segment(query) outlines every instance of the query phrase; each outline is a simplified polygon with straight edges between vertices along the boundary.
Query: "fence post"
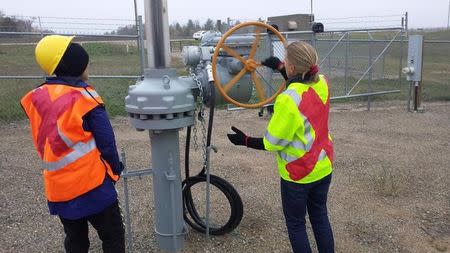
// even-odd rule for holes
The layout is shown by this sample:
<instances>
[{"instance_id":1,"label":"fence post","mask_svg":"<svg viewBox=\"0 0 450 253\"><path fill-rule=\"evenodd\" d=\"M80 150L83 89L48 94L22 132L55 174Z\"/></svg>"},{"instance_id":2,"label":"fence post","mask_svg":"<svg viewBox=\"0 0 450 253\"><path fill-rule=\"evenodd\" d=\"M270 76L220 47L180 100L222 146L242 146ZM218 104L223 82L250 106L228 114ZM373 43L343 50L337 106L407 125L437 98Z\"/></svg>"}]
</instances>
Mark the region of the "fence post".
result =
<instances>
[{"instance_id":1,"label":"fence post","mask_svg":"<svg viewBox=\"0 0 450 253\"><path fill-rule=\"evenodd\" d=\"M43 30L41 21L41 17L39 15L38 19L39 27L41 34L42 38L44 35L43 34Z\"/></svg>"},{"instance_id":2,"label":"fence post","mask_svg":"<svg viewBox=\"0 0 450 253\"><path fill-rule=\"evenodd\" d=\"M386 54L383 55L382 64L381 75L381 79L384 79L385 77L385 66L386 58ZM387 42L386 41L385 44L383 44L385 48Z\"/></svg>"},{"instance_id":3,"label":"fence post","mask_svg":"<svg viewBox=\"0 0 450 253\"><path fill-rule=\"evenodd\" d=\"M373 38L370 32L368 32L369 36L369 67L372 66L373 56ZM373 71L373 67L369 69L368 84L368 92L371 93L372 93L372 85ZM367 110L370 111L371 109L371 96L366 97L368 98Z\"/></svg>"},{"instance_id":4,"label":"fence post","mask_svg":"<svg viewBox=\"0 0 450 253\"><path fill-rule=\"evenodd\" d=\"M141 78L143 78L144 74L144 70L146 66L145 48L144 43L144 30L142 16L138 16L138 27L139 25L138 32L138 45L140 53L140 60L141 74Z\"/></svg>"},{"instance_id":5,"label":"fence post","mask_svg":"<svg viewBox=\"0 0 450 253\"><path fill-rule=\"evenodd\" d=\"M331 56L330 54L327 61L328 63L328 68L327 66L329 74L330 76L331 74L331 68L332 64L331 60ZM331 33L331 37L329 41L330 47L331 49L332 42L334 37L334 33Z\"/></svg>"},{"instance_id":6,"label":"fence post","mask_svg":"<svg viewBox=\"0 0 450 253\"><path fill-rule=\"evenodd\" d=\"M401 89L403 82L402 74L403 62L404 49L405 37L408 38L408 12L406 12L404 18L402 18L402 27L403 29L401 35L400 48L400 52L399 73L399 89ZM410 84L408 89L407 98L407 111L410 112L411 106L411 99L412 85Z\"/></svg>"},{"instance_id":7,"label":"fence post","mask_svg":"<svg viewBox=\"0 0 450 253\"><path fill-rule=\"evenodd\" d=\"M311 44L315 49L316 47L316 37L314 32L312 32L311 37Z\"/></svg>"},{"instance_id":8,"label":"fence post","mask_svg":"<svg viewBox=\"0 0 450 253\"><path fill-rule=\"evenodd\" d=\"M132 238L133 240L132 228L131 219L129 194L128 183L128 177L124 177L123 181L124 197L125 206L126 222L126 228L127 236L126 234L127 248L127 252L133 252L133 247ZM124 167L123 173L126 174L127 170L126 156L123 146L121 149L121 153L120 157Z\"/></svg>"},{"instance_id":9,"label":"fence post","mask_svg":"<svg viewBox=\"0 0 450 253\"><path fill-rule=\"evenodd\" d=\"M349 65L349 41L350 37L348 31L347 34L346 42L345 57L345 62L344 79L344 87L345 95L348 91L348 83Z\"/></svg>"}]
</instances>

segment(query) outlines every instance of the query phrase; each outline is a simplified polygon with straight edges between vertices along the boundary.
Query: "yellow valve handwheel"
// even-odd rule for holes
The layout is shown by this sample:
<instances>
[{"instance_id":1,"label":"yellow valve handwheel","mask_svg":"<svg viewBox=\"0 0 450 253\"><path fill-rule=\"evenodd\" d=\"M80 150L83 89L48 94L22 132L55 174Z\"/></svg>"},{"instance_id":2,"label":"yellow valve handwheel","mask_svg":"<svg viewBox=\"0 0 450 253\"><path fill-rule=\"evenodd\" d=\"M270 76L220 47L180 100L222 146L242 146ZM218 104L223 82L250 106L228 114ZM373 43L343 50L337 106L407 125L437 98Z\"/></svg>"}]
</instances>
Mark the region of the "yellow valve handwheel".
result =
<instances>
[{"instance_id":1,"label":"yellow valve handwheel","mask_svg":"<svg viewBox=\"0 0 450 253\"><path fill-rule=\"evenodd\" d=\"M286 41L282 34L280 33L273 27L264 23L254 21L252 22L245 22L233 27L222 36L217 45L212 60L212 70L215 86L226 101L240 107L247 108L259 108L273 101L285 88L285 81L271 97L267 98L265 92L265 88L261 83L257 75L257 68L263 65L254 59L260 41L261 29L262 28L272 31L280 40L286 46ZM229 47L225 43L226 39L232 35L236 31L244 27L248 27L251 26L255 26L255 40L252 45L248 58L245 58ZM228 93L247 72L250 73L259 101L253 104L240 103L229 96ZM217 74L217 65L219 54L221 49L231 56L239 60L244 66L240 72L226 84L222 84Z\"/></svg>"}]
</instances>

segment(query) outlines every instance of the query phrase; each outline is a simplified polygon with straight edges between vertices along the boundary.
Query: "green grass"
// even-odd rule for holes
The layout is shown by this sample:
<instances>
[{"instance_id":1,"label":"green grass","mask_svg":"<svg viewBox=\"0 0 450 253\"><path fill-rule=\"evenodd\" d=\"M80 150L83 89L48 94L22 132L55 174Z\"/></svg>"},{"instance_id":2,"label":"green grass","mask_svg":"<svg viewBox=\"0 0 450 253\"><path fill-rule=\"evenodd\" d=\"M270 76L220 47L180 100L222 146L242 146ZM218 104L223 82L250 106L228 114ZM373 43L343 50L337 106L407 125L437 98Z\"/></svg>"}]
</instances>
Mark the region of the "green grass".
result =
<instances>
[{"instance_id":1,"label":"green grass","mask_svg":"<svg viewBox=\"0 0 450 253\"><path fill-rule=\"evenodd\" d=\"M139 75L140 69L139 51L132 44L128 48L123 44L87 43L83 45L90 55L91 62L89 69L91 75ZM426 44L424 49L423 94L424 101L450 101L450 44ZM387 52L385 58L375 65L374 70L375 74L371 82L365 78L351 94L370 92L369 83L371 83L372 91L380 91L400 89L401 93L374 97L373 100L384 100L389 99L406 100L409 85L404 76L400 84L398 79L399 59L401 52L400 43L396 43ZM4 123L24 119L25 116L19 104L20 98L27 92L40 84L43 80L0 80L0 122ZM21 45L19 46L0 46L0 75L43 75L34 60L34 45ZM124 79L92 79L89 83L93 85L104 99L108 113L112 116L125 115L124 106L124 98L128 91L128 86L134 84L136 80ZM345 94L344 89L345 80L342 76L345 60L346 51L345 44L338 46L331 56L330 62L326 61L322 67L322 72L329 76L333 96L341 96ZM359 43L352 43L349 48L349 55L353 56L348 63L352 70L347 81L347 89L351 88L361 75L368 65L368 59L360 56L367 57L369 48L367 44ZM187 72L180 58L172 58L172 67L177 68L179 75L187 75ZM450 32L435 32L426 34L428 39L448 39ZM320 57L324 56L333 44L318 42L317 47ZM386 43L375 43L373 48L374 58L380 53ZM403 47L403 67L406 63L407 43ZM328 66L339 69L339 71L329 70ZM383 72L383 61L384 63L384 77L379 74ZM365 100L368 98L359 98L355 100ZM381 34L378 36L387 36L390 34Z\"/></svg>"},{"instance_id":2,"label":"green grass","mask_svg":"<svg viewBox=\"0 0 450 253\"><path fill-rule=\"evenodd\" d=\"M420 34L424 35L425 39L430 40L450 40L450 30L443 30L441 31L411 31L410 34Z\"/></svg>"},{"instance_id":3,"label":"green grass","mask_svg":"<svg viewBox=\"0 0 450 253\"><path fill-rule=\"evenodd\" d=\"M86 43L83 46L90 55L90 60L89 71L91 75L140 75L140 65L139 52L136 47L129 46L127 51L126 45L99 43ZM0 122L10 122L24 119L25 115L20 105L20 101L21 97L34 88L41 84L43 80L36 79L30 80L4 80L0 79ZM21 46L2 46L0 49L0 75L43 75L34 60L34 45L23 45ZM136 80L130 79L91 79L88 83L94 86L105 102L107 110L110 116L125 116L125 108L124 99L128 92L128 86L135 84ZM173 67L177 68L180 75L187 74L180 59L173 57L172 62Z\"/></svg>"},{"instance_id":4,"label":"green grass","mask_svg":"<svg viewBox=\"0 0 450 253\"><path fill-rule=\"evenodd\" d=\"M24 119L25 115L20 105L20 100L25 94L39 85L43 81L35 80L1 80L0 91L2 98L0 101L0 122L10 122ZM125 79L94 79L87 82L92 85L100 95L104 101L109 115L113 117L116 116L125 116L125 106L124 99L128 92L128 86L135 84L135 80Z\"/></svg>"},{"instance_id":5,"label":"green grass","mask_svg":"<svg viewBox=\"0 0 450 253\"><path fill-rule=\"evenodd\" d=\"M140 57L139 52L135 46L128 46L128 52L125 44L90 43L86 43L82 45L90 55L90 61L89 70L92 75L137 75L140 71ZM42 72L36 64L34 56L34 45L22 45L16 46L8 45L0 47L0 75L42 75Z\"/></svg>"}]
</instances>

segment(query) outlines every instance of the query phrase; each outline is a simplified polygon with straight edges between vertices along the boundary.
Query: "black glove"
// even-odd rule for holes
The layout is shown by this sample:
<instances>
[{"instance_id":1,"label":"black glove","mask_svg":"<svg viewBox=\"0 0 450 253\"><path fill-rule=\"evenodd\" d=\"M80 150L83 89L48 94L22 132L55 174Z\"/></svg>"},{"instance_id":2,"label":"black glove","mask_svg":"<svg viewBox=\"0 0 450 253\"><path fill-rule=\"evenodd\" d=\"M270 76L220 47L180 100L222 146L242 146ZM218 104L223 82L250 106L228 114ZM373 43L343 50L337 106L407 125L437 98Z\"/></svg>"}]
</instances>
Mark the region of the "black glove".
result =
<instances>
[{"instance_id":1,"label":"black glove","mask_svg":"<svg viewBox=\"0 0 450 253\"><path fill-rule=\"evenodd\" d=\"M275 57L272 56L264 60L261 64L274 70L279 70L282 64L281 60L279 58Z\"/></svg>"},{"instance_id":2,"label":"black glove","mask_svg":"<svg viewBox=\"0 0 450 253\"><path fill-rule=\"evenodd\" d=\"M246 144L246 140L248 137L240 130L233 126L231 128L234 133L235 131L235 134L227 134L228 139L235 145L241 145L245 146Z\"/></svg>"},{"instance_id":3,"label":"black glove","mask_svg":"<svg viewBox=\"0 0 450 253\"><path fill-rule=\"evenodd\" d=\"M121 175L122 171L124 170L124 166L122 162L120 162L119 168L117 168L113 169L113 174L116 175Z\"/></svg>"}]
</instances>

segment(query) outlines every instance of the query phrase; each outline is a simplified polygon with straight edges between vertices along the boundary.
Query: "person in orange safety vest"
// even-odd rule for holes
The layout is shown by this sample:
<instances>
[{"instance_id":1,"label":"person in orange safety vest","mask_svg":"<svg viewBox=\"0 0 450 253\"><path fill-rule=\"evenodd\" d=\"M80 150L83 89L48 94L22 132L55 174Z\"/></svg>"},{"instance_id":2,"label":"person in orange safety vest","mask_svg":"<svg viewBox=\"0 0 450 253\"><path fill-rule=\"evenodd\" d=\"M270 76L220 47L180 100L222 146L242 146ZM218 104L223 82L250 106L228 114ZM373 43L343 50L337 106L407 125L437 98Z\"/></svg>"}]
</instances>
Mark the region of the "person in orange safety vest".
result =
<instances>
[{"instance_id":1,"label":"person in orange safety vest","mask_svg":"<svg viewBox=\"0 0 450 253\"><path fill-rule=\"evenodd\" d=\"M49 211L53 215L58 215L63 225L66 236L64 243L66 252L89 252L88 222L94 227L103 243L102 247L104 252L125 252L124 228L115 186L123 169L118 155L113 131L106 112L102 99L92 86L87 84L89 55L79 44L72 42L73 37L54 35L44 37L37 45L35 51L36 61L48 76L55 74L55 77L48 77L44 83L35 89L27 93L21 100L21 104L30 122L32 139L40 159L44 177L45 192L48 202Z\"/></svg>"}]
</instances>

